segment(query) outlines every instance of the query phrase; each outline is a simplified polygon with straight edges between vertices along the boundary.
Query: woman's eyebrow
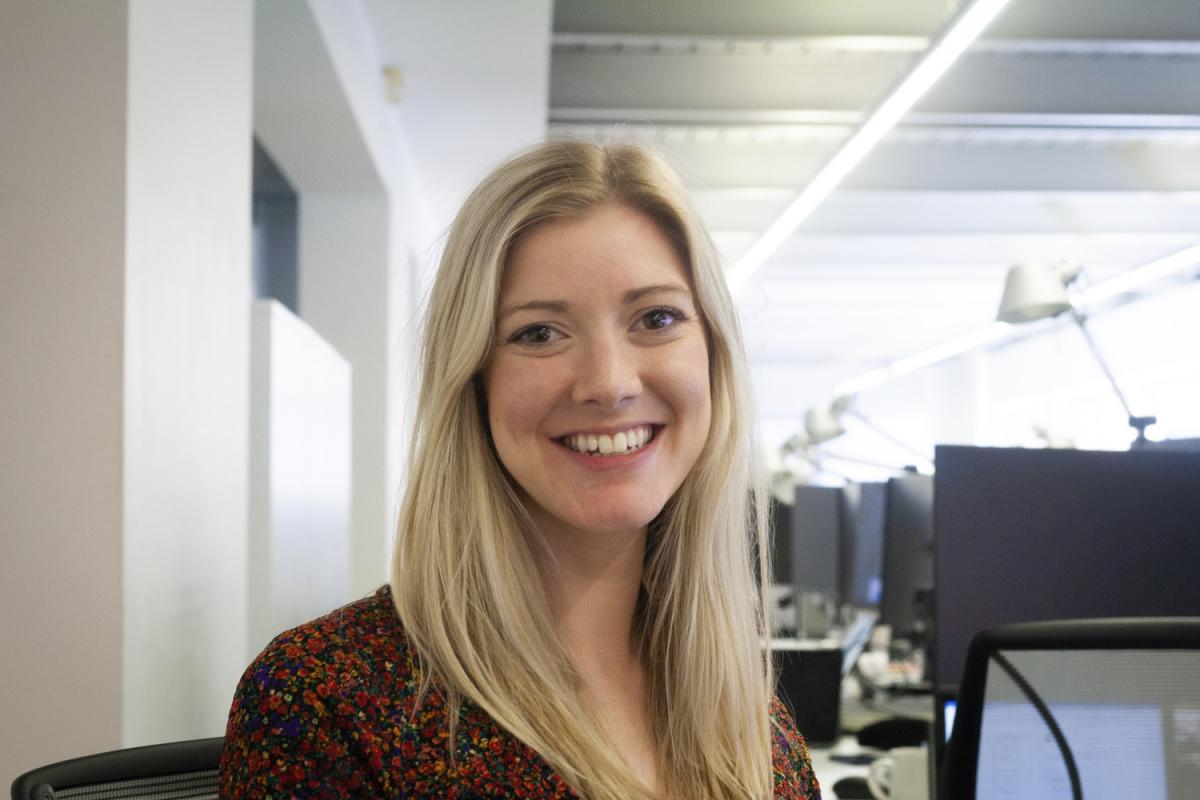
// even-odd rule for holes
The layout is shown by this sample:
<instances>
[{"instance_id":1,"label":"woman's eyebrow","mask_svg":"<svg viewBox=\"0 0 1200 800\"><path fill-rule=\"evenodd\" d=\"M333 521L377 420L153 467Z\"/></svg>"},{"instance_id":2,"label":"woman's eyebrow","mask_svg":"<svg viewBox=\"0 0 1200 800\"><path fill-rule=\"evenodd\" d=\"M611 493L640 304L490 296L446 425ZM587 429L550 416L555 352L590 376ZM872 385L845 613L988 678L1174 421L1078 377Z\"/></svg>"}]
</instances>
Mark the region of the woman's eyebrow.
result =
<instances>
[{"instance_id":1,"label":"woman's eyebrow","mask_svg":"<svg viewBox=\"0 0 1200 800\"><path fill-rule=\"evenodd\" d=\"M533 300L527 302L511 305L501 310L499 317L502 319L521 311L534 310L548 311L563 314L568 310L568 302L560 300Z\"/></svg>"},{"instance_id":2,"label":"woman's eyebrow","mask_svg":"<svg viewBox=\"0 0 1200 800\"><path fill-rule=\"evenodd\" d=\"M515 313L532 310L537 311L546 311L563 314L569 310L569 304L563 300L540 299L528 301L507 306L500 311L499 318L503 319ZM663 293L681 294L690 297L690 291L685 285L677 283L668 283L645 286L629 290L622 295L622 304L632 304L649 295Z\"/></svg>"},{"instance_id":3,"label":"woman's eyebrow","mask_svg":"<svg viewBox=\"0 0 1200 800\"><path fill-rule=\"evenodd\" d=\"M663 293L670 293L681 294L690 297L691 293L689 289L685 285L676 283L669 283L667 284L659 284L636 288L628 291L623 295L623 304L629 304L634 303L649 295Z\"/></svg>"}]
</instances>

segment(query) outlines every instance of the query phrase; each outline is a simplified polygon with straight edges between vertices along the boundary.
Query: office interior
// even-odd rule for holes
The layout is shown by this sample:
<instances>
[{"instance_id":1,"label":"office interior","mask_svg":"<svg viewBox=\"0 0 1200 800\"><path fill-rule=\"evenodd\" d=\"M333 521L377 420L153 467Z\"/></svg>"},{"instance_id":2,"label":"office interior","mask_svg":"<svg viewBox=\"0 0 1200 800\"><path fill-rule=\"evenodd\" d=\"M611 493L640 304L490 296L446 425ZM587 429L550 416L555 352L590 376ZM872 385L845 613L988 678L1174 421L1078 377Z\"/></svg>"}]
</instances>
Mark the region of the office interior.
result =
<instances>
[{"instance_id":1,"label":"office interior","mask_svg":"<svg viewBox=\"0 0 1200 800\"><path fill-rule=\"evenodd\" d=\"M507 154L550 136L639 141L658 149L681 173L732 275L753 376L762 449L778 511L776 602L781 657L833 676L810 707L832 709L832 735L810 736L822 784L863 775L865 755L853 733L896 716L934 725L925 740L936 750L954 679L935 673L942 582L970 595L957 565L998 558L984 538L1032 528L1094 554L1097 540L1064 532L1062 518L1038 516L1068 484L1081 512L1140 495L1177 516L1130 513L1119 544L1148 571L1195 550L1197 537L1157 538L1164 531L1194 531L1200 404L1200 22L1193 0L1009 0L932 87L810 208L764 247L801 196L972 3L965 0L763 0L739 5L707 0L162 0L0 0L0 404L3 641L0 696L11 723L0 736L0 779L55 760L123 747L220 735L240 671L273 634L383 585L404 457L420 312L446 226L470 185ZM1059 291L1053 312L996 321L1017 268ZM1051 497L1029 506L1027 482L984 500L967 478L1006 466L1009 457ZM1138 614L1184 614L1139 579L1126 599ZM1087 581L1065 593L1079 616L1111 614ZM956 643L978 626L1009 619L957 619ZM843 669L847 641L866 655ZM877 556L861 549L872 531L881 539ZM891 590L885 566L906 562Z\"/></svg>"}]
</instances>

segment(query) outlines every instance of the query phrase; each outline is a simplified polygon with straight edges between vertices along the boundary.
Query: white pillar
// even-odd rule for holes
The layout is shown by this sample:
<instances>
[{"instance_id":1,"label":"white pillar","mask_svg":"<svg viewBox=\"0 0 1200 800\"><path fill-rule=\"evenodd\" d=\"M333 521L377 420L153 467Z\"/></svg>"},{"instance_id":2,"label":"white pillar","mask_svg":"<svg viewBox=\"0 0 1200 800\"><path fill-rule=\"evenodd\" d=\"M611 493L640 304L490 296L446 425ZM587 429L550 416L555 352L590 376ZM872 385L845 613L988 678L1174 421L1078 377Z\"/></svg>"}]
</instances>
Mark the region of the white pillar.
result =
<instances>
[{"instance_id":1,"label":"white pillar","mask_svg":"<svg viewBox=\"0 0 1200 800\"><path fill-rule=\"evenodd\" d=\"M121 745L123 360L125 135L127 28L125 3L77 4L26 0L0 4L0 229L0 459L0 640L5 643L0 665L0 705L7 721L0 729L0 785L42 761Z\"/></svg>"},{"instance_id":2,"label":"white pillar","mask_svg":"<svg viewBox=\"0 0 1200 800\"><path fill-rule=\"evenodd\" d=\"M7 723L0 735L0 780L45 762L122 746L220 733L235 681L245 663L245 575L250 186L251 8L240 0L105 0L80 4L66 0L15 0L0 5L0 371L5 389L0 395L0 523L6 555L0 561L0 641L0 701Z\"/></svg>"},{"instance_id":3,"label":"white pillar","mask_svg":"<svg viewBox=\"0 0 1200 800\"><path fill-rule=\"evenodd\" d=\"M252 6L242 0L131 0L126 211L124 646L124 742L125 746L222 733L234 686L246 664L246 542L247 538L252 98Z\"/></svg>"},{"instance_id":4,"label":"white pillar","mask_svg":"<svg viewBox=\"0 0 1200 800\"><path fill-rule=\"evenodd\" d=\"M353 364L353 440L350 595L362 596L388 581L388 548L393 524L391 503L396 488L389 484L388 454L389 436L389 302L390 286L389 203L385 193L339 194L304 192L300 196L298 314Z\"/></svg>"},{"instance_id":5,"label":"white pillar","mask_svg":"<svg viewBox=\"0 0 1200 800\"><path fill-rule=\"evenodd\" d=\"M251 414L248 630L250 652L257 653L282 631L322 615L345 603L349 595L352 450L352 372L349 362L309 326L275 300L261 300L254 303L251 357Z\"/></svg>"}]
</instances>

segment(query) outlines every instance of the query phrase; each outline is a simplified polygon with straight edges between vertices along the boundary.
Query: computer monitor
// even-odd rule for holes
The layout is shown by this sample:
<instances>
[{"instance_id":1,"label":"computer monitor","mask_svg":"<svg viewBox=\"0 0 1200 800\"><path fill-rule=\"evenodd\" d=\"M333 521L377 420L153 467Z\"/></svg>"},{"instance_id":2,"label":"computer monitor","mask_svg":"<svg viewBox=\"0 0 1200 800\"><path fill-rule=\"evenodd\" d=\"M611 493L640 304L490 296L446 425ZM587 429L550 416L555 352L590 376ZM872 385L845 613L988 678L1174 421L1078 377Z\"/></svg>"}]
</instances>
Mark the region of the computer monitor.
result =
<instances>
[{"instance_id":1,"label":"computer monitor","mask_svg":"<svg viewBox=\"0 0 1200 800\"><path fill-rule=\"evenodd\" d=\"M920 608L921 598L927 598L933 587L933 478L923 475L912 474L892 478L886 483L885 523L882 575L881 624L891 626L894 637L909 638L924 637L928 613Z\"/></svg>"},{"instance_id":2,"label":"computer monitor","mask_svg":"<svg viewBox=\"0 0 1200 800\"><path fill-rule=\"evenodd\" d=\"M974 633L1004 623L1056 619L1141 616L1183 616L1200 614L1200 452L1152 449L1112 452L939 446L936 450L935 521L934 678L940 690L952 694L962 674L967 648Z\"/></svg>"},{"instance_id":3,"label":"computer monitor","mask_svg":"<svg viewBox=\"0 0 1200 800\"><path fill-rule=\"evenodd\" d=\"M843 501L841 488L810 485L796 486L790 526L790 566L793 591L798 595L802 593L818 593L834 596L838 595Z\"/></svg>"},{"instance_id":4,"label":"computer monitor","mask_svg":"<svg viewBox=\"0 0 1200 800\"><path fill-rule=\"evenodd\" d=\"M1169 793L1167 782L1173 766L1166 739L1169 719L1164 719L1164 709L1155 704L1074 703L1053 703L1047 706L1069 743L1078 772L1085 776L1103 776L1103 786L1092 786L1085 796L1100 798L1154 798L1183 797ZM1062 754L1057 747L1047 745L1046 725L1030 702L990 702L987 711L987 723L981 732L977 796L981 800L991 797L1018 798L1025 800L1054 800L1071 796ZM1121 731L1120 736L1087 736L1089 730ZM1118 770L1111 767L1116 763L1122 764Z\"/></svg>"},{"instance_id":5,"label":"computer monitor","mask_svg":"<svg viewBox=\"0 0 1200 800\"><path fill-rule=\"evenodd\" d=\"M1162 450L1183 451L1200 452L1200 438L1181 438L1183 439L1159 440L1149 440L1136 445L1138 450Z\"/></svg>"},{"instance_id":6,"label":"computer monitor","mask_svg":"<svg viewBox=\"0 0 1200 800\"><path fill-rule=\"evenodd\" d=\"M944 744L948 742L953 730L954 720L956 715L957 705L957 699L941 699L940 719L942 723L939 728L938 742Z\"/></svg>"},{"instance_id":7,"label":"computer monitor","mask_svg":"<svg viewBox=\"0 0 1200 800\"><path fill-rule=\"evenodd\" d=\"M883 556L886 519L887 484L882 482L860 483L854 487L855 502L847 525L843 551L844 576L841 594L846 604L863 609L879 608L882 602L883 588Z\"/></svg>"},{"instance_id":8,"label":"computer monitor","mask_svg":"<svg viewBox=\"0 0 1200 800\"><path fill-rule=\"evenodd\" d=\"M775 585L790 586L792 580L791 561L791 519L793 508L791 504L783 502L772 496L769 500L771 525L773 538L772 545L772 580Z\"/></svg>"}]
</instances>

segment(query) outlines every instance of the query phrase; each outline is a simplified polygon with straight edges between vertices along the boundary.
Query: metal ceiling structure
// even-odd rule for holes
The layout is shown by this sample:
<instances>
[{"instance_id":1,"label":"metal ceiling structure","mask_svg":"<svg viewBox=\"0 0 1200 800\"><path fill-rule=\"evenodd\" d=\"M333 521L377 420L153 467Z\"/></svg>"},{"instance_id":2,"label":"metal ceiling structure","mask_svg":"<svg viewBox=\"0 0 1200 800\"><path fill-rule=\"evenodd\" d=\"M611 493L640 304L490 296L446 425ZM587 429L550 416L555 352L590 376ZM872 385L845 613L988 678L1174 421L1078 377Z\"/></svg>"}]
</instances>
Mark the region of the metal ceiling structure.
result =
<instances>
[{"instance_id":1,"label":"metal ceiling structure","mask_svg":"<svg viewBox=\"0 0 1200 800\"><path fill-rule=\"evenodd\" d=\"M752 277L739 298L751 361L756 369L801 369L814 398L827 397L838 382L986 324L994 317L1006 269L1015 262L1075 260L1098 280L1200 243L1200 4L1195 0L1013 0L1005 12L910 114ZM555 0L549 118L551 135L643 141L659 149L680 169L724 258L734 264L874 105L879 103L958 8L946 0L654 0ZM806 398L786 398L795 414Z\"/></svg>"}]
</instances>

